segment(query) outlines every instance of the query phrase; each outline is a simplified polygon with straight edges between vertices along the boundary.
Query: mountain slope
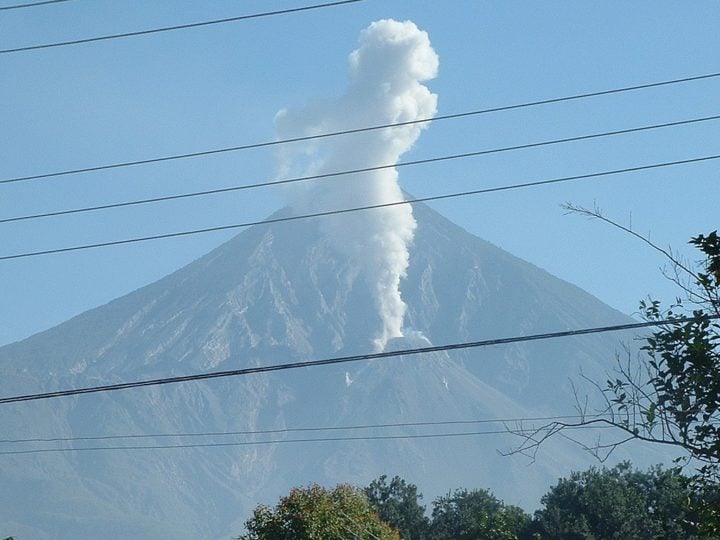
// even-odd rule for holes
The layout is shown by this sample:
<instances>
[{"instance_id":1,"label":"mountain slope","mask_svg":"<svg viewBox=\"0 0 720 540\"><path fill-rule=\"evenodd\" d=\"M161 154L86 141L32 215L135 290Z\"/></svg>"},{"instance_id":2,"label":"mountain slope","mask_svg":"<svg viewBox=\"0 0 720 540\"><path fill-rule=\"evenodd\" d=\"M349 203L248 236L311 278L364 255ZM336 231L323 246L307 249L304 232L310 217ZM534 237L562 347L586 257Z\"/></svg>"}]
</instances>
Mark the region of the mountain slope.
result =
<instances>
[{"instance_id":1,"label":"mountain slope","mask_svg":"<svg viewBox=\"0 0 720 540\"><path fill-rule=\"evenodd\" d=\"M521 417L572 412L573 395L567 378L582 369L592 376L608 369L619 336L599 335L394 359L16 404L0 410L6 438L276 430L265 434L185 438L158 436L131 441L133 446L244 443L240 446L60 452L1 456L4 494L0 496L0 526L28 527L34 537L94 537L100 532L134 537L213 538L239 531L251 508L259 502L271 502L291 486L312 481L366 483L380 474L400 474L419 485L430 498L457 486L489 487L510 502L532 506L557 476L589 462L587 456L569 444L553 442L531 468L523 458L500 458L495 449L511 447L513 440L503 435L255 444L263 440L412 435L503 429L497 424L363 429L297 433L277 429ZM7 395L369 352L380 322L360 271L333 249L312 221L252 227L197 261L161 280L28 339L0 349L0 395ZM613 324L629 320L583 291L471 235L420 204L414 209L418 227L402 292L408 307L405 324L437 344ZM115 440L35 443L34 449L129 444ZM411 335L393 346L419 342Z\"/></svg>"}]
</instances>

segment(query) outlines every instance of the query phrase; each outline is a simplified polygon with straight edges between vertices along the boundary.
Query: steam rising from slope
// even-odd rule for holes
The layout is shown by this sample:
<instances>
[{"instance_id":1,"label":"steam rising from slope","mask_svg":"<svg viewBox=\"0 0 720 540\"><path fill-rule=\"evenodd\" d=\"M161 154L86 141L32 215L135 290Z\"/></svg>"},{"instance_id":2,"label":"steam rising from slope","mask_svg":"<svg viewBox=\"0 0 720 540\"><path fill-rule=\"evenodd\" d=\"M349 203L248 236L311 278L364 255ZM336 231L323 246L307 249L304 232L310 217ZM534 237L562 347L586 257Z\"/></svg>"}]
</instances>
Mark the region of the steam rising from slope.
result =
<instances>
[{"instance_id":1,"label":"steam rising from slope","mask_svg":"<svg viewBox=\"0 0 720 540\"><path fill-rule=\"evenodd\" d=\"M368 126L402 122L432 117L436 112L437 96L420 83L436 77L439 59L431 46L427 34L410 21L381 20L373 23L361 33L359 48L350 54L350 83L344 96L316 101L301 109L280 111L275 118L278 135L283 139ZM320 226L337 250L347 255L360 270L371 288L383 325L375 342L378 349L382 349L390 338L402 336L403 320L406 308L399 291L400 278L405 277L409 259L408 245L412 241L416 225L410 204L322 218ZM401 155L410 149L427 124L416 124L369 132L317 140L283 147L280 156L280 176L313 175L397 163ZM287 191L291 206L298 212L312 212L386 203L403 200L396 168L293 184Z\"/></svg>"}]
</instances>

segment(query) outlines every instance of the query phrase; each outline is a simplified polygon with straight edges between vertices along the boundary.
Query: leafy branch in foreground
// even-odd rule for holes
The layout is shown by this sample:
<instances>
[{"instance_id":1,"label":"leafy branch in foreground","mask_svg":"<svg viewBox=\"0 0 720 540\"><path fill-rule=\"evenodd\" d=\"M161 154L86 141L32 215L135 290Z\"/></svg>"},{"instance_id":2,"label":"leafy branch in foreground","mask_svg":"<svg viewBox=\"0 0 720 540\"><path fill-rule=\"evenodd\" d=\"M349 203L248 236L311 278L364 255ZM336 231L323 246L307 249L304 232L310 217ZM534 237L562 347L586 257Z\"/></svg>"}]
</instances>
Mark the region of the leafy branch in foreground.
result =
<instances>
[{"instance_id":1,"label":"leafy branch in foreground","mask_svg":"<svg viewBox=\"0 0 720 540\"><path fill-rule=\"evenodd\" d=\"M507 430L522 438L522 443L507 453L528 455L534 458L539 447L551 437L562 436L578 444L604 462L618 446L634 440L670 446L682 450L686 464L692 462L698 467L694 479L698 489L704 493L716 493L720 475L720 322L720 239L716 231L691 238L690 243L702 253L702 259L693 263L685 262L670 250L662 248L641 235L603 216L599 209L592 210L566 205L570 212L601 220L639 239L666 257L670 269L662 272L680 288L684 298L678 297L672 305L665 307L658 301L649 299L640 303L641 316L648 321L668 321L644 339L640 357L635 360L628 350L624 361L618 355L616 370L604 384L582 375L597 391L604 404L594 415L587 415L587 399L582 406L576 392L576 402L582 418L576 422L553 422L529 431L521 428ZM613 428L620 436L607 443L598 438L592 445L569 436L565 430L590 425L602 425ZM705 516L709 534L717 534L720 530L720 506L706 500Z\"/></svg>"}]
</instances>

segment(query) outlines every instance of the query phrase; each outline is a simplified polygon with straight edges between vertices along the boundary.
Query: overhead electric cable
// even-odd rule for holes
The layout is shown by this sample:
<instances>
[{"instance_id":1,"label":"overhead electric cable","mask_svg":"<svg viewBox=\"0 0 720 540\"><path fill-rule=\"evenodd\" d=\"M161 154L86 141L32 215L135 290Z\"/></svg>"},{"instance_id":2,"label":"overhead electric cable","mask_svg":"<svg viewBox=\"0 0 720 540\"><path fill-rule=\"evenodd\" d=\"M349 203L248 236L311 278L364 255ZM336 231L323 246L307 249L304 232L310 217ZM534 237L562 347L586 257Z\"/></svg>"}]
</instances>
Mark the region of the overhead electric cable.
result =
<instances>
[{"instance_id":1,"label":"overhead electric cable","mask_svg":"<svg viewBox=\"0 0 720 540\"><path fill-rule=\"evenodd\" d=\"M323 442L361 441L382 440L450 438L458 437L509 434L508 430L488 430L484 431L462 432L454 432L419 434L375 435L325 437L294 439L278 439L259 441L240 441L228 442L194 443L170 445L138 445L116 446L103 446L68 448L48 448L21 450L0 451L0 455L15 455L65 452L138 450L179 449L250 446L273 444L281 444ZM607 429L607 426L585 425L569 426L563 429L579 430L592 429ZM526 433L531 435L538 432L542 432L544 428L512 430L514 434Z\"/></svg>"},{"instance_id":2,"label":"overhead electric cable","mask_svg":"<svg viewBox=\"0 0 720 540\"><path fill-rule=\"evenodd\" d=\"M593 97L677 84L720 77L720 72L682 78L606 90L496 107L462 112L409 121L371 126L292 138L248 144L166 156L65 170L47 173L10 178L0 180L0 184L28 181L133 166L183 159L272 146L365 132L417 124L434 122L525 108Z\"/></svg>"},{"instance_id":3,"label":"overhead electric cable","mask_svg":"<svg viewBox=\"0 0 720 540\"><path fill-rule=\"evenodd\" d=\"M474 157L524 149L528 149L564 143L573 142L620 135L676 126L698 123L720 119L720 115L711 116L604 132L504 147L490 149L466 153L442 156L392 164L306 176L207 190L114 203L49 212L39 213L0 219L0 223L14 222L104 210L204 196L300 182L374 171L397 167L412 166L441 161L446 161Z\"/></svg>"},{"instance_id":4,"label":"overhead electric cable","mask_svg":"<svg viewBox=\"0 0 720 540\"><path fill-rule=\"evenodd\" d=\"M230 431L200 432L188 432L110 435L91 436L55 437L42 437L18 439L8 439L0 440L0 444L12 444L23 443L97 441L134 439L157 438L181 438L231 436L263 435L287 433L333 431L349 431L373 429L383 429L404 427L453 426L475 424L537 422L535 421L554 421L572 419L582 419L602 417L602 415L573 415L487 419L460 420L426 421L374 424L366 424L342 426L286 428L256 430Z\"/></svg>"},{"instance_id":5,"label":"overhead electric cable","mask_svg":"<svg viewBox=\"0 0 720 540\"><path fill-rule=\"evenodd\" d=\"M382 540L363 525L360 524L347 514L338 508L339 513L352 523L357 529L353 531L348 529L342 525L341 526L344 530L352 535L353 540L357 540L359 538L358 531L362 533L366 534L376 540Z\"/></svg>"},{"instance_id":6,"label":"overhead electric cable","mask_svg":"<svg viewBox=\"0 0 720 540\"><path fill-rule=\"evenodd\" d=\"M11 10L26 8L41 6L51 4L61 3L71 1L69 0L45 0L41 1L32 3L20 4L13 5L0 7L0 11Z\"/></svg>"},{"instance_id":7,"label":"overhead electric cable","mask_svg":"<svg viewBox=\"0 0 720 540\"><path fill-rule=\"evenodd\" d=\"M0 54L5 54L73 45L131 37L208 26L261 18L302 12L362 2L364 0L340 0L336 1L285 9L225 18L170 26L145 30L113 34L80 39L5 49L0 50Z\"/></svg>"},{"instance_id":8,"label":"overhead electric cable","mask_svg":"<svg viewBox=\"0 0 720 540\"><path fill-rule=\"evenodd\" d=\"M60 397L103 392L204 380L273 372L304 368L373 360L392 357L405 356L506 344L544 340L549 339L636 329L661 326L670 324L720 319L720 316L708 316L704 317L688 317L657 321L649 321L537 334L458 343L348 356L334 357L324 359L254 367L223 371L213 372L96 386L0 398L0 404L39 400Z\"/></svg>"},{"instance_id":9,"label":"overhead electric cable","mask_svg":"<svg viewBox=\"0 0 720 540\"><path fill-rule=\"evenodd\" d=\"M336 215L402 205L455 198L560 183L600 177L688 164L720 159L720 154L696 158L631 167L620 169L520 183L510 185L437 195L365 206L332 210L292 216L281 217L249 222L182 231L139 237L36 251L0 256L0 261L91 249L150 241L188 236L213 232L243 228L258 225L263 225ZM403 163L407 165L412 164L427 163L449 159L445 157ZM363 170L373 170L383 167L376 167ZM328 175L317 175L318 178ZM454 160L460 156L453 156Z\"/></svg>"}]
</instances>

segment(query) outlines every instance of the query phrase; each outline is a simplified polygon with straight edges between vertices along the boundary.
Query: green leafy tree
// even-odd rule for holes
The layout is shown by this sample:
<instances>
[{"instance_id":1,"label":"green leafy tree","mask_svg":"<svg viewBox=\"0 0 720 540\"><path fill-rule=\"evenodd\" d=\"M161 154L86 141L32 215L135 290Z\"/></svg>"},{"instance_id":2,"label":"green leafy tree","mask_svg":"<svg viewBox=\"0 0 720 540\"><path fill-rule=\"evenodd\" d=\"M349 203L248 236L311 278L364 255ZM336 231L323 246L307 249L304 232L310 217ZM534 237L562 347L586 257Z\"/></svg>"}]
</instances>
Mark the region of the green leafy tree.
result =
<instances>
[{"instance_id":1,"label":"green leafy tree","mask_svg":"<svg viewBox=\"0 0 720 540\"><path fill-rule=\"evenodd\" d=\"M378 513L381 520L393 526L400 534L402 540L423 540L428 538L429 521L425 514L425 507L418 502L422 497L414 484L409 484L397 475L388 483L386 474L371 482L365 490L368 500Z\"/></svg>"},{"instance_id":2,"label":"green leafy tree","mask_svg":"<svg viewBox=\"0 0 720 540\"><path fill-rule=\"evenodd\" d=\"M254 510L253 517L245 523L247 533L238 537L238 540L345 540L349 538L360 540L400 540L398 533L387 524L381 521L371 506L362 490L348 485L340 485L332 490L316 485L312 485L307 488L295 488L273 508L261 505Z\"/></svg>"},{"instance_id":3,"label":"green leafy tree","mask_svg":"<svg viewBox=\"0 0 720 540\"><path fill-rule=\"evenodd\" d=\"M698 518L690 503L695 491L691 487L691 479L681 474L679 469L663 469L657 466L644 473L634 469L626 462L612 468L594 469L579 473L574 473L567 479L562 479L541 499L542 509L536 512L533 529L540 538L564 540L597 539L647 540L660 538L687 539L701 538L697 524Z\"/></svg>"},{"instance_id":4,"label":"green leafy tree","mask_svg":"<svg viewBox=\"0 0 720 540\"><path fill-rule=\"evenodd\" d=\"M523 538L526 530L530 524L530 516L517 507L507 506L486 490L467 490L461 489L433 501L432 520L429 537L433 540L512 540Z\"/></svg>"},{"instance_id":5,"label":"green leafy tree","mask_svg":"<svg viewBox=\"0 0 720 540\"><path fill-rule=\"evenodd\" d=\"M705 256L702 269L693 273L695 289L685 288L696 308L692 310L692 320L682 320L687 314L680 299L667 310L662 310L659 302L653 301L641 303L645 318L651 321L674 320L653 333L644 348L649 355L651 398L649 406L643 409L644 415L642 427L651 434L655 424L668 425L668 436L672 442L688 450L693 457L705 463L703 472L717 476L720 459L720 323L716 322L720 313L720 240L716 231L706 236L700 235L690 240ZM618 394L618 389L613 388L618 404L633 407L634 403Z\"/></svg>"},{"instance_id":6,"label":"green leafy tree","mask_svg":"<svg viewBox=\"0 0 720 540\"><path fill-rule=\"evenodd\" d=\"M514 431L526 441L511 452L532 453L547 439L568 428L598 424L609 425L622 435L616 439L585 447L603 460L618 446L628 441L637 440L673 447L684 451L684 461L697 467L693 479L701 526L705 535L720 536L720 500L717 495L720 478L720 322L720 238L716 231L691 238L690 243L701 252L702 259L691 264L631 230L604 217L598 209L590 210L566 205L566 209L606 222L639 239L665 256L670 263L666 275L677 284L682 293L671 306L665 308L660 302L650 299L639 304L645 320L659 324L646 340L639 359L628 357L626 362L619 359L616 371L604 386L591 380L605 400L605 408L598 411L600 417L589 417L573 423L553 422L530 433Z\"/></svg>"}]
</instances>

